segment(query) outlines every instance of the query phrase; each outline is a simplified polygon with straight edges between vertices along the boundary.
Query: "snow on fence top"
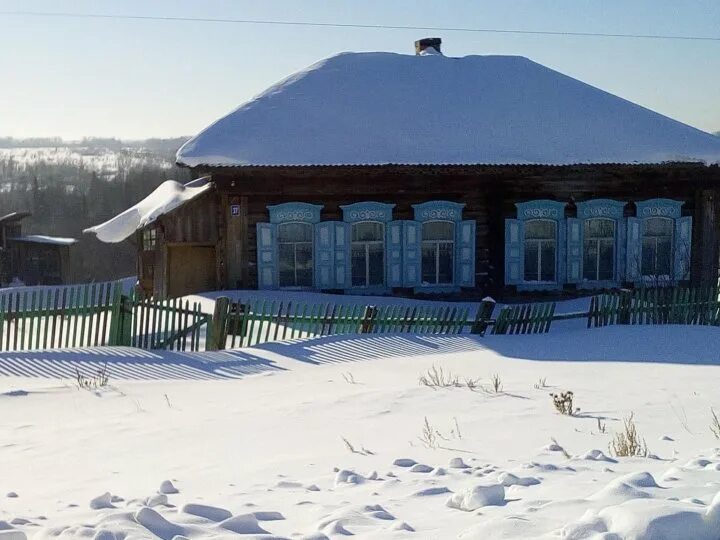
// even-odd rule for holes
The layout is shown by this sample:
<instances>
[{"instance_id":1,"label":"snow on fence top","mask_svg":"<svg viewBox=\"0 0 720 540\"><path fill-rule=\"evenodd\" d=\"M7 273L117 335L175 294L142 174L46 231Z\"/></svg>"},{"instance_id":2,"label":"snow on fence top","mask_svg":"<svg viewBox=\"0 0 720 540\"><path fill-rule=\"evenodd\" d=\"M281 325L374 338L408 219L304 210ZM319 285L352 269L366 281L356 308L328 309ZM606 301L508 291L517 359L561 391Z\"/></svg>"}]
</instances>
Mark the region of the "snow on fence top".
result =
<instances>
[{"instance_id":1,"label":"snow on fence top","mask_svg":"<svg viewBox=\"0 0 720 540\"><path fill-rule=\"evenodd\" d=\"M152 223L159 218L211 189L212 185L207 176L195 180L184 185L172 180L165 181L154 191L140 202L104 223L86 229L82 232L96 234L98 239L104 242L113 243L121 242L138 230Z\"/></svg>"},{"instance_id":2,"label":"snow on fence top","mask_svg":"<svg viewBox=\"0 0 720 540\"><path fill-rule=\"evenodd\" d=\"M591 86L520 56L469 56L458 58L436 55L414 56L382 52L344 53L325 59L283 80L219 120L188 141L177 153L177 163L189 166L375 165L386 164L550 164L605 163L658 163L668 161L720 162L720 138L716 137Z\"/></svg>"}]
</instances>

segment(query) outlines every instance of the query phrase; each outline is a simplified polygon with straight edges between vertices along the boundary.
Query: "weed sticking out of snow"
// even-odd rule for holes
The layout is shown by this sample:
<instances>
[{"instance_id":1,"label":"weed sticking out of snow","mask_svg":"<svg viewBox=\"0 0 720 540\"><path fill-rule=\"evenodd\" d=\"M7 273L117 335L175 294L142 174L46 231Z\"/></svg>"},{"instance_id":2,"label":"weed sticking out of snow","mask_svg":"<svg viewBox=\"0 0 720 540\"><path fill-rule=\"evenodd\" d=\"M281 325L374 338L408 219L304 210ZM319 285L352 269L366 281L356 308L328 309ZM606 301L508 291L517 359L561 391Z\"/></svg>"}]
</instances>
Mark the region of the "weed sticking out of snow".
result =
<instances>
[{"instance_id":1,"label":"weed sticking out of snow","mask_svg":"<svg viewBox=\"0 0 720 540\"><path fill-rule=\"evenodd\" d=\"M579 408L574 408L573 399L574 401L574 393L571 391L566 391L559 394L552 393L550 394L555 408L560 414L564 415L571 416L579 412Z\"/></svg>"},{"instance_id":2,"label":"weed sticking out of snow","mask_svg":"<svg viewBox=\"0 0 720 540\"><path fill-rule=\"evenodd\" d=\"M459 377L449 372L445 372L443 368L440 366L433 365L427 372L419 377L419 384L423 386L429 387L434 389L456 387L460 386Z\"/></svg>"},{"instance_id":3,"label":"weed sticking out of snow","mask_svg":"<svg viewBox=\"0 0 720 540\"><path fill-rule=\"evenodd\" d=\"M648 457L648 449L645 441L639 434L634 419L634 414L632 413L624 419L623 430L615 434L609 446L609 451L617 457Z\"/></svg>"},{"instance_id":4,"label":"weed sticking out of snow","mask_svg":"<svg viewBox=\"0 0 720 540\"><path fill-rule=\"evenodd\" d=\"M552 451L556 451L561 453L565 458L569 460L572 457L566 450L563 446L559 444L555 438L551 438L552 444L547 448L551 450Z\"/></svg>"},{"instance_id":5,"label":"weed sticking out of snow","mask_svg":"<svg viewBox=\"0 0 720 540\"><path fill-rule=\"evenodd\" d=\"M374 455L373 452L361 446L359 450L346 438L341 436L341 439L349 451L354 454L365 455L365 456Z\"/></svg>"},{"instance_id":6,"label":"weed sticking out of snow","mask_svg":"<svg viewBox=\"0 0 720 540\"><path fill-rule=\"evenodd\" d=\"M491 388L493 393L497 394L503 391L503 384L501 379L499 375L498 374L494 374L491 378Z\"/></svg>"},{"instance_id":7,"label":"weed sticking out of snow","mask_svg":"<svg viewBox=\"0 0 720 540\"><path fill-rule=\"evenodd\" d=\"M711 408L711 419L710 430L716 439L720 440L720 420L717 415L713 408Z\"/></svg>"},{"instance_id":8,"label":"weed sticking out of snow","mask_svg":"<svg viewBox=\"0 0 720 540\"><path fill-rule=\"evenodd\" d=\"M109 376L107 366L107 362L102 366L104 367L99 368L96 373L90 376L87 376L81 373L77 368L75 369L76 377L76 384L79 389L96 390L107 386L109 381Z\"/></svg>"},{"instance_id":9,"label":"weed sticking out of snow","mask_svg":"<svg viewBox=\"0 0 720 540\"><path fill-rule=\"evenodd\" d=\"M355 379L353 374L350 372L346 372L348 373L343 373L342 375L345 381L349 384L358 384Z\"/></svg>"}]
</instances>

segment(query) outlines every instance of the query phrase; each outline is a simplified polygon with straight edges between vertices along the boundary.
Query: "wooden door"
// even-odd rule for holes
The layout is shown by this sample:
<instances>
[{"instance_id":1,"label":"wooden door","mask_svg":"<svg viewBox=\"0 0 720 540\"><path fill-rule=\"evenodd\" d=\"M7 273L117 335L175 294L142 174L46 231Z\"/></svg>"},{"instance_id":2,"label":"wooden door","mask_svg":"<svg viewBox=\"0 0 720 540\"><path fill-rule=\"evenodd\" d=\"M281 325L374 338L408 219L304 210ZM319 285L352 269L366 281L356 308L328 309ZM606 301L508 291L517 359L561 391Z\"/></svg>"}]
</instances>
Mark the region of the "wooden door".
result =
<instances>
[{"instance_id":1,"label":"wooden door","mask_svg":"<svg viewBox=\"0 0 720 540\"><path fill-rule=\"evenodd\" d=\"M214 246L168 246L168 252L167 273L168 285L167 289L168 297L177 297L195 293L216 290L216 259Z\"/></svg>"}]
</instances>

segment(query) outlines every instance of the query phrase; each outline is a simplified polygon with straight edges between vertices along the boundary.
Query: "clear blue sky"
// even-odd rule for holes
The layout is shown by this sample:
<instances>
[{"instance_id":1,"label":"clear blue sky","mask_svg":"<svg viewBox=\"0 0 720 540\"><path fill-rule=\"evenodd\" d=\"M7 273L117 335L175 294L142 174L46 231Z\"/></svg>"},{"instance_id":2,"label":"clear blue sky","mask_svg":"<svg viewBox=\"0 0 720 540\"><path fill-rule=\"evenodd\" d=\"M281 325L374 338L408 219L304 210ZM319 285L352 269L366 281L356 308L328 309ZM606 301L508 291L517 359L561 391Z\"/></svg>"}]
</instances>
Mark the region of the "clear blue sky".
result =
<instances>
[{"instance_id":1,"label":"clear blue sky","mask_svg":"<svg viewBox=\"0 0 720 540\"><path fill-rule=\"evenodd\" d=\"M413 40L435 32L399 30L347 29L178 22L49 18L0 15L0 136L114 136L126 138L191 135L278 80L322 58L343 51L380 50L413 53ZM353 23L627 33L720 35L720 1L716 0L432 0L295 1L285 0L72 0L0 0L0 10L59 11L197 17L271 19ZM706 131L720 130L720 42L695 42L482 34L440 32L446 55L493 54L523 55L552 68Z\"/></svg>"}]
</instances>

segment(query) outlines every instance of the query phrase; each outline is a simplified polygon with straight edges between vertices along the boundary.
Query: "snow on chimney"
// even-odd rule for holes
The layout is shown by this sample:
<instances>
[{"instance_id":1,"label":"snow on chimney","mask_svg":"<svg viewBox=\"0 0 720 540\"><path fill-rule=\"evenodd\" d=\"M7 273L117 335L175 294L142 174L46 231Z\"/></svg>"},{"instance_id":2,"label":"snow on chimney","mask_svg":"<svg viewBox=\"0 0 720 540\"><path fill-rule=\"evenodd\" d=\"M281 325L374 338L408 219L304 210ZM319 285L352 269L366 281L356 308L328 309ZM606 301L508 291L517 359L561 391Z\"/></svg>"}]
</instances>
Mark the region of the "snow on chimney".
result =
<instances>
[{"instance_id":1,"label":"snow on chimney","mask_svg":"<svg viewBox=\"0 0 720 540\"><path fill-rule=\"evenodd\" d=\"M433 55L442 54L441 49L441 45L442 41L441 38L423 38L415 42L415 49L416 55Z\"/></svg>"}]
</instances>

